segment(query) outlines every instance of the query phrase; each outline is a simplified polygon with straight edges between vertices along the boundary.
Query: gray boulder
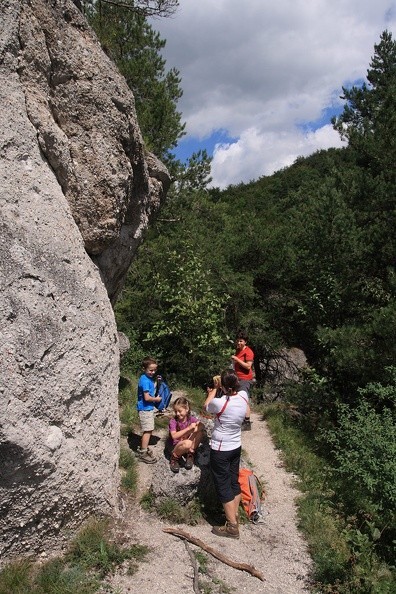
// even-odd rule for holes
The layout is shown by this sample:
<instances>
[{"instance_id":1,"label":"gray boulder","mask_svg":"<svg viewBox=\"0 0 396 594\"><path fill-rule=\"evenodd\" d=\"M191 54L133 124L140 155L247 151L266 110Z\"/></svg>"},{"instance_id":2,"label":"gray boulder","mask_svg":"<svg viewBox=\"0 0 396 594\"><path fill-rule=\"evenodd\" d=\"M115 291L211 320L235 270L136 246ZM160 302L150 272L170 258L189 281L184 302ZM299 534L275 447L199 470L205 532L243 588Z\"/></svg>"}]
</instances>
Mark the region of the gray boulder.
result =
<instances>
[{"instance_id":1,"label":"gray boulder","mask_svg":"<svg viewBox=\"0 0 396 594\"><path fill-rule=\"evenodd\" d=\"M203 502L212 502L217 500L216 494L210 469L210 452L209 441L213 427L213 420L209 418L203 418L194 411L191 413L198 418L204 424L206 435L199 447L196 454L193 468L189 470L185 469L182 462L179 473L173 473L170 468L169 463L169 458L171 446L167 443L165 450L164 455L160 457L156 465L156 471L153 475L152 482L150 489L157 504L158 503L168 498L178 501L181 505L185 505L197 497Z\"/></svg>"},{"instance_id":2,"label":"gray boulder","mask_svg":"<svg viewBox=\"0 0 396 594\"><path fill-rule=\"evenodd\" d=\"M120 290L128 267L144 231L161 203L169 183L166 169L153 157L146 155L136 119L133 96L71 0L2 0L0 7L0 198L1 209L0 266L0 557L2 561L15 555L48 552L60 547L90 514L113 514L117 511L119 438L118 402L119 344L111 302Z\"/></svg>"},{"instance_id":3,"label":"gray boulder","mask_svg":"<svg viewBox=\"0 0 396 594\"><path fill-rule=\"evenodd\" d=\"M169 498L178 502L183 506L192 501L195 497L199 497L201 501L206 502L216 500L216 496L209 465L209 459L210 449L207 439L198 449L195 459L195 464L191 470L186 470L182 464L179 473L173 473L170 469L168 457L161 456L156 465L156 470L153 474L151 489L150 489L156 503L157 504L162 501Z\"/></svg>"},{"instance_id":4,"label":"gray boulder","mask_svg":"<svg viewBox=\"0 0 396 594\"><path fill-rule=\"evenodd\" d=\"M273 400L281 396L286 385L291 382L299 382L301 377L301 372L308 367L308 362L304 352L301 349L294 347L282 349L271 357L262 369L262 373L265 377L269 389L266 396L267 400Z\"/></svg>"}]
</instances>

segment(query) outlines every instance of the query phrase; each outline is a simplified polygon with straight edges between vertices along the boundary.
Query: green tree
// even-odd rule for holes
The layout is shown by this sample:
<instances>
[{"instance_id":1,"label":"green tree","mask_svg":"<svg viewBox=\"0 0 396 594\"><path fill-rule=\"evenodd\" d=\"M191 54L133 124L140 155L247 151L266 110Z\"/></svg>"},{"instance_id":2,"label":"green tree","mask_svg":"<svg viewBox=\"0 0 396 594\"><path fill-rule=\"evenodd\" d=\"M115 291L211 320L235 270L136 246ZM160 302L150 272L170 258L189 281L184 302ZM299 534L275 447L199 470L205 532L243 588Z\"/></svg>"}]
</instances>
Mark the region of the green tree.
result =
<instances>
[{"instance_id":1,"label":"green tree","mask_svg":"<svg viewBox=\"0 0 396 594\"><path fill-rule=\"evenodd\" d=\"M220 361L225 357L224 344L224 306L229 296L223 295L221 299L212 288L210 276L199 256L189 243L185 242L180 252L172 251L166 255L166 268L153 276L153 289L164 315L152 324L143 341L151 352L156 352L159 359L166 362L168 371L187 377L194 381L202 382L207 376L210 370L219 370Z\"/></svg>"},{"instance_id":2,"label":"green tree","mask_svg":"<svg viewBox=\"0 0 396 594\"><path fill-rule=\"evenodd\" d=\"M386 31L382 33L380 43L374 46L375 52L367 73L367 82L360 87L354 86L350 89L343 88L343 98L347 102L342 114L333 120L334 127L349 143L358 153L360 161L371 170L374 175L379 175L394 181L396 172L396 44L392 39L392 34Z\"/></svg>"},{"instance_id":3,"label":"green tree","mask_svg":"<svg viewBox=\"0 0 396 594\"><path fill-rule=\"evenodd\" d=\"M367 82L360 87L354 86L350 89L343 89L346 104L343 113L332 122L342 137L347 139L351 148L356 154L357 162L361 168L359 183L361 189L356 195L355 207L361 226L365 229L366 259L370 266L366 273L384 278L388 275L387 267L394 266L394 256L396 248L396 84L396 44L390 32L384 31L381 36L380 43L374 46L374 55L367 73Z\"/></svg>"}]
</instances>

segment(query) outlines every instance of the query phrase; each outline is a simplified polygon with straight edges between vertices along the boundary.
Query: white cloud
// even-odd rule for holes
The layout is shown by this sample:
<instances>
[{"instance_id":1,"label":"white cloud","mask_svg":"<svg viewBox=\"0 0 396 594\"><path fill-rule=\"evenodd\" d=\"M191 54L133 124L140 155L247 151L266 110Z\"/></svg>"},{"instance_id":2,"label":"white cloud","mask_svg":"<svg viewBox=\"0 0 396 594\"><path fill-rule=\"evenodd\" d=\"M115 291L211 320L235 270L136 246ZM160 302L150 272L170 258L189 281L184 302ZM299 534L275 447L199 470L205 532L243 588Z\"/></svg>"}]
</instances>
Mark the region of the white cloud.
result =
<instances>
[{"instance_id":1,"label":"white cloud","mask_svg":"<svg viewBox=\"0 0 396 594\"><path fill-rule=\"evenodd\" d=\"M396 0L278 0L274 2L266 0L180 0L180 9L172 19L156 20L153 25L167 42L164 54L169 68L176 67L180 72L184 94L178 106L187 124L187 135L202 139L221 129L239 140L227 146L218 146L214 153L213 176L221 185L254 179L291 163L297 156L330 146L340 146L338 135L328 125L313 133L303 133L298 124L319 120L325 108L340 102L341 86L365 77L374 49L384 28L393 31L396 27Z\"/></svg>"},{"instance_id":2,"label":"white cloud","mask_svg":"<svg viewBox=\"0 0 396 594\"><path fill-rule=\"evenodd\" d=\"M300 156L306 156L320 149L343 146L338 135L333 129L331 125L326 125L312 132L304 133L295 129L275 133L262 131L252 128L243 131L238 140L233 143L216 145L213 156L212 169L213 187L224 188L231 184L237 184L242 181L248 182L264 175L269 175L278 170L290 165Z\"/></svg>"}]
</instances>

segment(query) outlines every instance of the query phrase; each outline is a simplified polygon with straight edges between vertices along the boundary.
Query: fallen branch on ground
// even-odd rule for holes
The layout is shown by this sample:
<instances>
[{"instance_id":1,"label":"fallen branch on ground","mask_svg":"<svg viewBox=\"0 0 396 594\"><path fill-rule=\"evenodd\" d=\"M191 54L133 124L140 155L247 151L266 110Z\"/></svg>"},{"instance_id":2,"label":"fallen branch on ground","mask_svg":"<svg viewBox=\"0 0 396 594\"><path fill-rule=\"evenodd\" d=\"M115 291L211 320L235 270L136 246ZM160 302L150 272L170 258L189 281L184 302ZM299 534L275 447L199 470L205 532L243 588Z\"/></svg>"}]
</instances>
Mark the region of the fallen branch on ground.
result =
<instances>
[{"instance_id":1,"label":"fallen branch on ground","mask_svg":"<svg viewBox=\"0 0 396 594\"><path fill-rule=\"evenodd\" d=\"M194 555L188 544L187 540L185 540L184 543L192 564L194 573L193 584L193 589L195 594L200 594L198 575L199 571L198 564L197 560Z\"/></svg>"},{"instance_id":2,"label":"fallen branch on ground","mask_svg":"<svg viewBox=\"0 0 396 594\"><path fill-rule=\"evenodd\" d=\"M168 533L188 541L204 550L220 561L232 567L249 573L262 581L266 581L264 577L254 566L244 563L240 563L233 561L221 553L217 551L199 539L179 529L168 528L164 528L162 532Z\"/></svg>"}]
</instances>

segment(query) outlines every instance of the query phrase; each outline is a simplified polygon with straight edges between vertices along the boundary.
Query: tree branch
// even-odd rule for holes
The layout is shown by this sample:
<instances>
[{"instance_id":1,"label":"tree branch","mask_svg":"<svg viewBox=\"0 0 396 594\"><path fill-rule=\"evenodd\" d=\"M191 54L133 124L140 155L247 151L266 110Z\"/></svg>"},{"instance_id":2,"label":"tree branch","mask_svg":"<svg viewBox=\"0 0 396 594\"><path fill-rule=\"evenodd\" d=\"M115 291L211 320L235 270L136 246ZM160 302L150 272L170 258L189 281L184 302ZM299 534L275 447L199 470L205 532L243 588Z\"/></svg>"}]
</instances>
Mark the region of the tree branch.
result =
<instances>
[{"instance_id":1,"label":"tree branch","mask_svg":"<svg viewBox=\"0 0 396 594\"><path fill-rule=\"evenodd\" d=\"M214 549L199 539L179 529L167 528L163 528L163 532L168 533L188 541L204 550L220 561L232 567L249 573L262 581L266 581L264 577L254 566L244 563L235 562Z\"/></svg>"},{"instance_id":2,"label":"tree branch","mask_svg":"<svg viewBox=\"0 0 396 594\"><path fill-rule=\"evenodd\" d=\"M198 565L197 559L195 557L192 550L191 550L187 541L185 539L184 543L192 564L194 572L193 585L193 589L195 594L200 594L198 575L199 570Z\"/></svg>"},{"instance_id":3,"label":"tree branch","mask_svg":"<svg viewBox=\"0 0 396 594\"><path fill-rule=\"evenodd\" d=\"M126 1L110 0L100 0L104 3L117 7L127 9L140 14L146 17L154 16L159 17L169 17L174 14L179 4L178 0L138 0L132 3Z\"/></svg>"}]
</instances>

